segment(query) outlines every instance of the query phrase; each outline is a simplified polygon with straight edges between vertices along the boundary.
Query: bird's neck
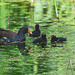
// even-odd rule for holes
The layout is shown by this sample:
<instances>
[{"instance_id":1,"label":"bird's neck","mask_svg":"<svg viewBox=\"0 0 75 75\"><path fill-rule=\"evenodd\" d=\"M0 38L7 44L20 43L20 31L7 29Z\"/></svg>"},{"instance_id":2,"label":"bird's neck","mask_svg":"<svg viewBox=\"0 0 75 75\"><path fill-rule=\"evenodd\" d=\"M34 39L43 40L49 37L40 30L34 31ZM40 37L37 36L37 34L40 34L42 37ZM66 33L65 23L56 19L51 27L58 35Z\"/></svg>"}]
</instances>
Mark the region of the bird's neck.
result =
<instances>
[{"instance_id":1,"label":"bird's neck","mask_svg":"<svg viewBox=\"0 0 75 75\"><path fill-rule=\"evenodd\" d=\"M26 35L20 32L18 32L17 35L19 36Z\"/></svg>"},{"instance_id":2,"label":"bird's neck","mask_svg":"<svg viewBox=\"0 0 75 75\"><path fill-rule=\"evenodd\" d=\"M40 30L38 29L40 28L35 28L36 31Z\"/></svg>"},{"instance_id":3,"label":"bird's neck","mask_svg":"<svg viewBox=\"0 0 75 75\"><path fill-rule=\"evenodd\" d=\"M44 40L46 40L46 37L43 37L45 38L41 38Z\"/></svg>"}]
</instances>

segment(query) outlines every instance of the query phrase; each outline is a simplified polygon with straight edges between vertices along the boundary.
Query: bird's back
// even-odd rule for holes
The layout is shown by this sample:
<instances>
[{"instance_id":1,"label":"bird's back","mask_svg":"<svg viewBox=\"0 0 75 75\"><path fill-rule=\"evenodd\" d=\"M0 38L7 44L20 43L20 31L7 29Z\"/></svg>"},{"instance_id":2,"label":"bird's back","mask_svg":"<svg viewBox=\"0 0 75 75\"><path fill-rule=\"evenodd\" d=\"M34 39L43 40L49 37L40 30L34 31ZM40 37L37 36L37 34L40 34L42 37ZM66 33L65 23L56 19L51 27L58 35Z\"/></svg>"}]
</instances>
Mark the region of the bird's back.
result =
<instances>
[{"instance_id":1,"label":"bird's back","mask_svg":"<svg viewBox=\"0 0 75 75\"><path fill-rule=\"evenodd\" d=\"M3 37L7 37L9 39L13 39L17 33L16 32L8 31L10 30L5 30L1 28L0 29L0 39Z\"/></svg>"}]
</instances>

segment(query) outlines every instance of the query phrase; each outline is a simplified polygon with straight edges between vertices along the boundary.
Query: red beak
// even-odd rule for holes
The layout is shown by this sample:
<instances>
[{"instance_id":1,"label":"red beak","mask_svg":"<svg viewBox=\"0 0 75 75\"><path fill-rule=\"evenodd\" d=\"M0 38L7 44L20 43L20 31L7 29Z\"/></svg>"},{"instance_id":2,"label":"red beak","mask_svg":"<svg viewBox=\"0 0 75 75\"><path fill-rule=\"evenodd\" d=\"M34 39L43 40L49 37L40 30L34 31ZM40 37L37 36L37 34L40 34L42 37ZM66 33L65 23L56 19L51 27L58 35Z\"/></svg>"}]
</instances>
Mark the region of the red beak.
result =
<instances>
[{"instance_id":1,"label":"red beak","mask_svg":"<svg viewBox=\"0 0 75 75\"><path fill-rule=\"evenodd\" d=\"M50 37L53 37L51 34Z\"/></svg>"},{"instance_id":2,"label":"red beak","mask_svg":"<svg viewBox=\"0 0 75 75\"><path fill-rule=\"evenodd\" d=\"M28 33L32 34L32 33L28 28Z\"/></svg>"}]
</instances>

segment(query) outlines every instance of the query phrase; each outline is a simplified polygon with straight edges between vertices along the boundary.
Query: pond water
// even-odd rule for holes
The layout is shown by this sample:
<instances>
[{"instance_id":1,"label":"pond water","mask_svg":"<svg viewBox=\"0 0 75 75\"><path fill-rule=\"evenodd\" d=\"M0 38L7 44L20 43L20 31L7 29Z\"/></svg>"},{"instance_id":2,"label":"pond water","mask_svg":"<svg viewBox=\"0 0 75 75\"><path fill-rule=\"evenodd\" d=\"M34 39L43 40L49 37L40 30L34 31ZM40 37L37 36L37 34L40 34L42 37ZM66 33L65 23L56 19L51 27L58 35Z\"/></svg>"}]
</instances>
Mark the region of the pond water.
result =
<instances>
[{"instance_id":1,"label":"pond water","mask_svg":"<svg viewBox=\"0 0 75 75\"><path fill-rule=\"evenodd\" d=\"M56 15L55 5L53 1L51 0L17 0L4 0L6 1L1 0L0 5L0 28L1 28L15 32L18 32L19 28L24 27L22 26L27 26L31 32L32 30L33 32L35 25L35 24L39 24L40 30L41 30L41 34L44 33L46 33L47 37L47 43L46 48L41 48L43 47L32 44L33 40L37 38L38 37L34 38L28 36L30 35L26 34L26 47L24 48L28 49L31 48L31 49L28 54L29 55L24 55L22 51L21 53L20 50L16 47L18 46L8 45L0 45L0 75L75 75L75 7L75 2L71 2L70 0L66 1L61 0L56 2L58 11L58 12ZM62 44L61 43L56 46L57 47L52 47L50 42L51 38L50 35L55 35L59 37L62 37L67 38L67 42L66 42ZM59 19L56 17L58 14L59 18Z\"/></svg>"}]
</instances>

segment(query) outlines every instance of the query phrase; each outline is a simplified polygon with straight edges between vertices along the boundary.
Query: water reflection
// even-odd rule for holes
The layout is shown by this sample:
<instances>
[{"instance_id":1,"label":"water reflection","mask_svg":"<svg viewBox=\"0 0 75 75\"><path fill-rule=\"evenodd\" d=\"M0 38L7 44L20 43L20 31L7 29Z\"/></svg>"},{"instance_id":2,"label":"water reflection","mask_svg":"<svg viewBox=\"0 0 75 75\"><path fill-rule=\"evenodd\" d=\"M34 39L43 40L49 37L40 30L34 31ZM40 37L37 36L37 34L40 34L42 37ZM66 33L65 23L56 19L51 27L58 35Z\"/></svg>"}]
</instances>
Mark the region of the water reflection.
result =
<instances>
[{"instance_id":1,"label":"water reflection","mask_svg":"<svg viewBox=\"0 0 75 75\"><path fill-rule=\"evenodd\" d=\"M13 27L14 24L16 26L24 25L27 26L27 23L26 22L28 21L28 18L27 17L30 15L27 12L29 12L30 9L29 7L27 7L28 4L27 2L22 3L22 2L13 3L10 5L12 7L10 8L11 10L10 10L10 14L11 14L10 18L13 18L11 19L10 24ZM24 3L27 3L27 4L24 4ZM31 5L29 4L29 6ZM16 7L14 7L16 5ZM12 12L12 11L14 11ZM12 8L12 9L11 8ZM27 10L26 10L27 9ZM13 13L14 12L14 13Z\"/></svg>"}]
</instances>

